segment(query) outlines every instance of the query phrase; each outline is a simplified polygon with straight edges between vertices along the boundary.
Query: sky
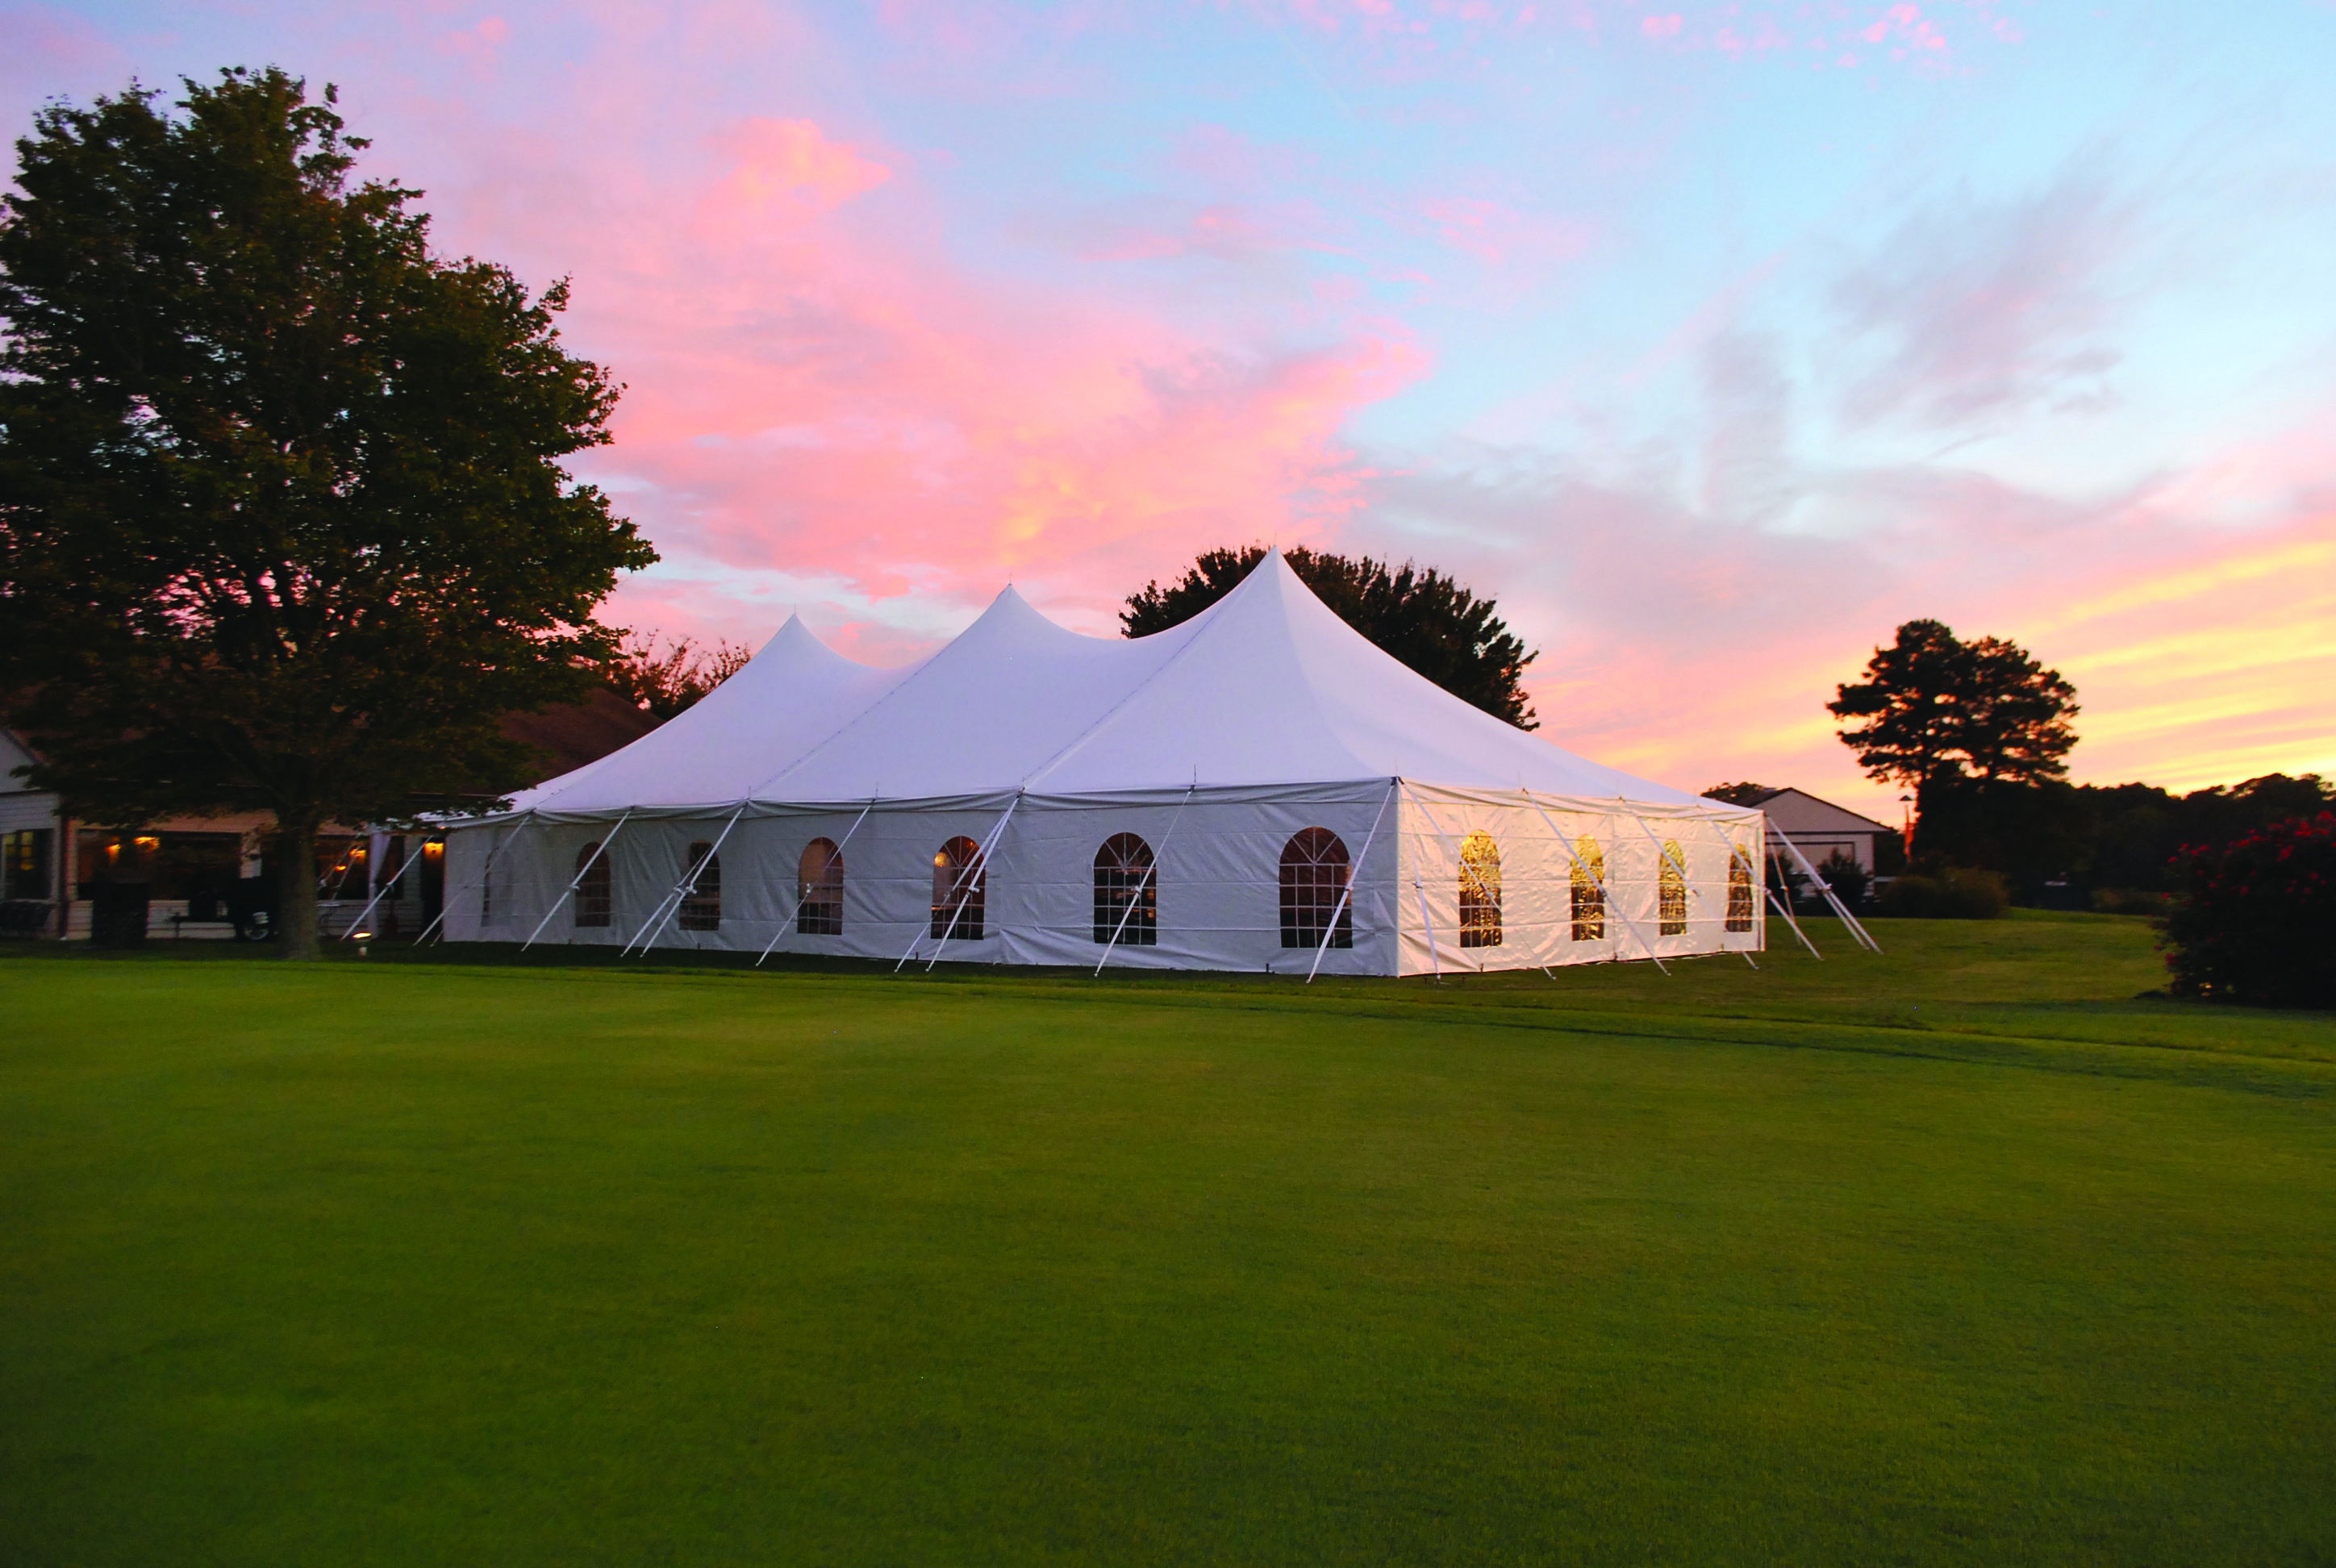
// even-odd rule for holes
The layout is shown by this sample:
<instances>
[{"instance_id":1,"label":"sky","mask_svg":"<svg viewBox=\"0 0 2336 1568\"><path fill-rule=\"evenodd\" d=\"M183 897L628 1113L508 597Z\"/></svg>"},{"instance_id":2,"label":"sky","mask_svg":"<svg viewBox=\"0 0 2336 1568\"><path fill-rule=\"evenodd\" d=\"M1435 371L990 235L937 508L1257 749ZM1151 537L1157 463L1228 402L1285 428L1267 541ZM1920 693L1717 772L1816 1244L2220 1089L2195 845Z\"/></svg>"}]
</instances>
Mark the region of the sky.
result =
<instances>
[{"instance_id":1,"label":"sky","mask_svg":"<svg viewBox=\"0 0 2336 1568\"><path fill-rule=\"evenodd\" d=\"M0 5L0 121L19 136L41 104L269 63L337 90L368 175L420 188L441 249L501 261L534 287L572 279L565 341L626 384L611 443L578 461L664 556L618 590L607 619L758 646L791 612L854 657L901 664L965 627L1008 581L1064 625L1112 635L1122 599L1212 546L1268 541L1419 560L1488 595L1539 656L1527 680L1550 740L1668 784L1790 783L1895 822L1897 790L1864 780L1822 706L1907 618L2013 638L2076 683L2083 707L2072 778L2189 789L2278 771L2336 773L2336 4L1587 0L891 0L872 5L725 1Z\"/></svg>"}]
</instances>

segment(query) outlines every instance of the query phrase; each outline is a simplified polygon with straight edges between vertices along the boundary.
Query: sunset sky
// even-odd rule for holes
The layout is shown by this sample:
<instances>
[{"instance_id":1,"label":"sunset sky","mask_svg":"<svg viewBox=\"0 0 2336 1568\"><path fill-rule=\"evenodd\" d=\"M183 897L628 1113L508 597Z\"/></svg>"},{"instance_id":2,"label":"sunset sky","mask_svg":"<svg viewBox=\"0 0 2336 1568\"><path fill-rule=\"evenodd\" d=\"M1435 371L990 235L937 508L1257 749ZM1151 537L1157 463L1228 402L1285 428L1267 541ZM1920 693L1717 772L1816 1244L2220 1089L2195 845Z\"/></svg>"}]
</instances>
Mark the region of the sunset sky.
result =
<instances>
[{"instance_id":1,"label":"sunset sky","mask_svg":"<svg viewBox=\"0 0 2336 1568\"><path fill-rule=\"evenodd\" d=\"M2336 5L1964 3L1301 0L1125 4L293 4L0 5L0 110L15 137L42 101L270 62L339 89L370 174L423 188L440 246L575 283L567 338L628 384L614 444L581 463L666 557L617 596L615 620L759 644L792 609L846 653L898 664L959 628L1008 580L1059 621L1101 634L1123 597L1211 545L1270 539L1432 562L1491 596L1541 657L1530 682L1550 739L1668 783L1790 782L1896 820L1895 793L1863 782L1821 705L1905 618L2017 638L2080 688L2078 780L2198 785L2336 764Z\"/></svg>"}]
</instances>

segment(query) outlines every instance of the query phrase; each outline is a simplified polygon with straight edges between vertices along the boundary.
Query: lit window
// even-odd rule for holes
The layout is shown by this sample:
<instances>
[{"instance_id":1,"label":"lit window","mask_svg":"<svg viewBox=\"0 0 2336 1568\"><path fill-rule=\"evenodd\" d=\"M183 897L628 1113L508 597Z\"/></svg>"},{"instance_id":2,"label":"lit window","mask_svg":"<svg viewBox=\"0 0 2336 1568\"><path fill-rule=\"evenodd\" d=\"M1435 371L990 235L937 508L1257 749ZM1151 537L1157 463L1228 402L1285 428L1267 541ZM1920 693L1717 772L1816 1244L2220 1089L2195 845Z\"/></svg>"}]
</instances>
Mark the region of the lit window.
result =
<instances>
[{"instance_id":1,"label":"lit window","mask_svg":"<svg viewBox=\"0 0 2336 1568\"><path fill-rule=\"evenodd\" d=\"M1574 849L1571 887L1572 940L1594 941L1605 939L1604 860L1597 841L1586 835L1580 838Z\"/></svg>"},{"instance_id":2,"label":"lit window","mask_svg":"<svg viewBox=\"0 0 2336 1568\"><path fill-rule=\"evenodd\" d=\"M608 860L599 842L586 845L579 853L577 863L579 879L574 899L574 925L580 929L608 928L612 923L612 881Z\"/></svg>"},{"instance_id":3,"label":"lit window","mask_svg":"<svg viewBox=\"0 0 2336 1568\"><path fill-rule=\"evenodd\" d=\"M722 913L721 866L710 842L696 841L688 848L689 885L679 907L677 924L681 930L706 931L719 930Z\"/></svg>"},{"instance_id":4,"label":"lit window","mask_svg":"<svg viewBox=\"0 0 2336 1568\"><path fill-rule=\"evenodd\" d=\"M1659 884L1659 935L1683 935L1688 930L1688 889L1682 869L1683 854L1676 840L1663 842Z\"/></svg>"},{"instance_id":5,"label":"lit window","mask_svg":"<svg viewBox=\"0 0 2336 1568\"><path fill-rule=\"evenodd\" d=\"M1280 860L1280 944L1286 948L1319 948L1329 933L1329 946L1344 949L1352 947L1352 902L1344 899L1349 874L1349 855L1339 836L1322 827L1308 827L1289 840Z\"/></svg>"},{"instance_id":6,"label":"lit window","mask_svg":"<svg viewBox=\"0 0 2336 1568\"><path fill-rule=\"evenodd\" d=\"M1739 846L1733 851L1730 865L1726 928L1728 932L1749 932L1753 930L1757 907L1755 899L1753 865L1748 851Z\"/></svg>"},{"instance_id":7,"label":"lit window","mask_svg":"<svg viewBox=\"0 0 2336 1568\"><path fill-rule=\"evenodd\" d=\"M1503 945L1500 856L1494 841L1487 833L1472 831L1462 842L1459 892L1460 945L1463 949L1494 947Z\"/></svg>"},{"instance_id":8,"label":"lit window","mask_svg":"<svg viewBox=\"0 0 2336 1568\"><path fill-rule=\"evenodd\" d=\"M1120 833L1107 840L1097 852L1093 862L1093 940L1099 944L1153 946L1157 943L1157 889L1152 848L1136 833Z\"/></svg>"},{"instance_id":9,"label":"lit window","mask_svg":"<svg viewBox=\"0 0 2336 1568\"><path fill-rule=\"evenodd\" d=\"M949 840L934 856L930 932L935 939L979 940L985 935L986 893L986 869L979 845L971 838L960 836Z\"/></svg>"},{"instance_id":10,"label":"lit window","mask_svg":"<svg viewBox=\"0 0 2336 1568\"><path fill-rule=\"evenodd\" d=\"M822 836L808 842L799 859L799 882L796 923L798 935L841 936L843 929L844 861L835 842Z\"/></svg>"}]
</instances>

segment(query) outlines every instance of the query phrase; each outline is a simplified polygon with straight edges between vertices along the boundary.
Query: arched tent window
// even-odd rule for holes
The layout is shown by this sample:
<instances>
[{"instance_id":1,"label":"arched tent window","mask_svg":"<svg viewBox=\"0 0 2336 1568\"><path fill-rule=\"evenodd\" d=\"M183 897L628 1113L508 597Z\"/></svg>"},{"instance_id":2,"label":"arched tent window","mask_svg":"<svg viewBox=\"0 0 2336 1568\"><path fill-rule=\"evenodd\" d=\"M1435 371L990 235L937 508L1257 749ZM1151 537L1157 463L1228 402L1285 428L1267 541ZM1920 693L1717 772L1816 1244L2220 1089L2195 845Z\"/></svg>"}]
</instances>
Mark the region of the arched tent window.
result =
<instances>
[{"instance_id":1,"label":"arched tent window","mask_svg":"<svg viewBox=\"0 0 2336 1568\"><path fill-rule=\"evenodd\" d=\"M1093 862L1093 940L1099 944L1153 946L1157 945L1157 887L1153 850L1140 835L1124 833L1112 836L1098 849Z\"/></svg>"},{"instance_id":2,"label":"arched tent window","mask_svg":"<svg viewBox=\"0 0 2336 1568\"><path fill-rule=\"evenodd\" d=\"M1460 914L1460 944L1463 949L1494 947L1503 945L1501 865L1497 845L1490 834L1477 830L1467 834L1460 845L1459 909Z\"/></svg>"},{"instance_id":3,"label":"arched tent window","mask_svg":"<svg viewBox=\"0 0 2336 1568\"><path fill-rule=\"evenodd\" d=\"M1601 850L1594 839L1584 834L1574 846L1571 889L1572 940L1594 941L1605 939L1604 862Z\"/></svg>"},{"instance_id":4,"label":"arched tent window","mask_svg":"<svg viewBox=\"0 0 2336 1568\"><path fill-rule=\"evenodd\" d=\"M949 840L934 856L930 932L935 939L979 940L985 935L986 870L979 846L972 838L959 836Z\"/></svg>"},{"instance_id":5,"label":"arched tent window","mask_svg":"<svg viewBox=\"0 0 2336 1568\"><path fill-rule=\"evenodd\" d=\"M1280 860L1280 888L1281 945L1286 948L1319 948L1329 932L1330 946L1344 949L1352 947L1352 901L1342 901L1349 876L1349 855L1339 836L1322 827L1308 827L1289 840Z\"/></svg>"},{"instance_id":6,"label":"arched tent window","mask_svg":"<svg viewBox=\"0 0 2336 1568\"><path fill-rule=\"evenodd\" d=\"M1733 850L1730 862L1726 930L1730 932L1750 932L1754 928L1757 908L1752 859L1747 849L1738 846Z\"/></svg>"},{"instance_id":7,"label":"arched tent window","mask_svg":"<svg viewBox=\"0 0 2336 1568\"><path fill-rule=\"evenodd\" d=\"M612 923L612 883L609 862L599 842L586 844L577 856L578 882L574 895L573 923L579 929L608 928Z\"/></svg>"},{"instance_id":8,"label":"arched tent window","mask_svg":"<svg viewBox=\"0 0 2336 1568\"><path fill-rule=\"evenodd\" d=\"M1659 935L1682 935L1688 930L1688 891L1686 879L1681 869L1684 856L1677 841L1666 841L1663 844L1659 876Z\"/></svg>"},{"instance_id":9,"label":"arched tent window","mask_svg":"<svg viewBox=\"0 0 2336 1568\"><path fill-rule=\"evenodd\" d=\"M800 856L796 928L799 935L841 936L843 930L844 882L845 862L835 842L822 836L808 842Z\"/></svg>"},{"instance_id":10,"label":"arched tent window","mask_svg":"<svg viewBox=\"0 0 2336 1568\"><path fill-rule=\"evenodd\" d=\"M677 923L681 930L707 931L719 930L722 914L721 869L718 855L714 853L711 842L693 842L688 850L689 888L679 906Z\"/></svg>"}]
</instances>

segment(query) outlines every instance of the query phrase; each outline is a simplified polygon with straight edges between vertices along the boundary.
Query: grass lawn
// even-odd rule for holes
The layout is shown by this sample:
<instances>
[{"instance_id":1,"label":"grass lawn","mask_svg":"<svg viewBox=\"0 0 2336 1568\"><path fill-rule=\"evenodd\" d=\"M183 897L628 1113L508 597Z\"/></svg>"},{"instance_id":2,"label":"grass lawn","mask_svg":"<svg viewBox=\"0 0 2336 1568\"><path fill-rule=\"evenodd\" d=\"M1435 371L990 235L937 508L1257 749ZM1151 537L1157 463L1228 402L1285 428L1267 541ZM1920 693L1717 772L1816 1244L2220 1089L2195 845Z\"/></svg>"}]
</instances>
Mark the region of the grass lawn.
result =
<instances>
[{"instance_id":1,"label":"grass lawn","mask_svg":"<svg viewBox=\"0 0 2336 1568\"><path fill-rule=\"evenodd\" d=\"M1858 954L1819 921L1824 964L1798 955L1421 983L790 968L758 974L443 948L295 967L196 943L124 957L19 947L0 969L0 1563L1462 1562L2336 1563L2336 1019L2134 999L2163 976L2139 920L2078 918L1878 925L1886 957Z\"/></svg>"}]
</instances>

